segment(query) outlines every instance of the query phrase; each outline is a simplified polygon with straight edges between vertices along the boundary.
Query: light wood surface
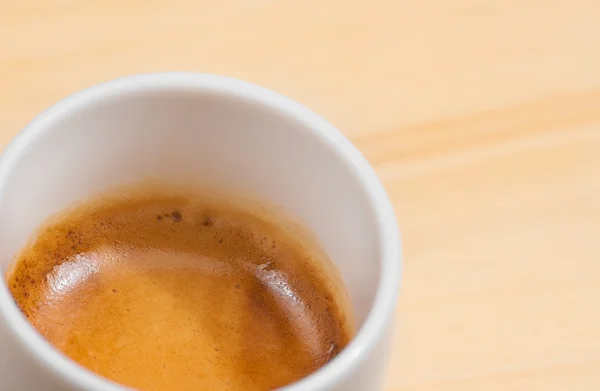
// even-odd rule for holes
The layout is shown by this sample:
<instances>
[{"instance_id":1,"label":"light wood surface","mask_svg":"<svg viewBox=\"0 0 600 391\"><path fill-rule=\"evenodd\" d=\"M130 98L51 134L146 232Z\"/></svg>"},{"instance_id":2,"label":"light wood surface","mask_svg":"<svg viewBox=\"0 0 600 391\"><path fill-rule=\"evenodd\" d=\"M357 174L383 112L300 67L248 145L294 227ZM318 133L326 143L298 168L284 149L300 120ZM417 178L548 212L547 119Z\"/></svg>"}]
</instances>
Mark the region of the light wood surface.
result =
<instances>
[{"instance_id":1,"label":"light wood surface","mask_svg":"<svg viewBox=\"0 0 600 391\"><path fill-rule=\"evenodd\" d=\"M5 144L40 111L69 94L100 81L138 72L184 70L218 73L249 80L291 96L326 117L352 139L377 169L396 207L405 246L405 268L391 368L386 391L571 391L600 389L600 8L599 0L442 0L364 1L332 0L158 1L0 0L0 145Z\"/></svg>"}]
</instances>

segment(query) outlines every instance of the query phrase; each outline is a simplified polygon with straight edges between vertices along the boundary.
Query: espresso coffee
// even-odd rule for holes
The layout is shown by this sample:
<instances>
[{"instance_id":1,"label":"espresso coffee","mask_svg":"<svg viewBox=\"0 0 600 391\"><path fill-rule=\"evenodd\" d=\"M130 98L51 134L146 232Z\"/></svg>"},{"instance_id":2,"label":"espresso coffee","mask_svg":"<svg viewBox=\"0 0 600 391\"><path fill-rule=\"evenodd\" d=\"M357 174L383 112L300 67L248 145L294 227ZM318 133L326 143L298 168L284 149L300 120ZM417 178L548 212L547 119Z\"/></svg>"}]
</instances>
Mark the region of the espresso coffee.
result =
<instances>
[{"instance_id":1,"label":"espresso coffee","mask_svg":"<svg viewBox=\"0 0 600 391\"><path fill-rule=\"evenodd\" d=\"M7 277L12 294L21 310L37 330L53 345L77 363L117 383L140 390L273 390L302 378L329 362L347 345L354 332L352 318L341 282L325 256L299 228L264 211L202 197L195 193L145 189L141 191L122 191L85 202L53 218L43 225L36 236L18 255Z\"/></svg>"}]
</instances>

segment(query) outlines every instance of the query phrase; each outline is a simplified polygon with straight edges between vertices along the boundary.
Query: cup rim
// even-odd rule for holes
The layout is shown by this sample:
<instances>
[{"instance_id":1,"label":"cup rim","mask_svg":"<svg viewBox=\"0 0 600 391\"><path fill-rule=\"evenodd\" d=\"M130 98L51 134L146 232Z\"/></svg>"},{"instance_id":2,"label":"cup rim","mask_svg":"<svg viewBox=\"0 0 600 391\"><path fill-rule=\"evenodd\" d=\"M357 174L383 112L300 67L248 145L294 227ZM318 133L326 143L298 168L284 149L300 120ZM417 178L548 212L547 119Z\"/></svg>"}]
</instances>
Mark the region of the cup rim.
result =
<instances>
[{"instance_id":1,"label":"cup rim","mask_svg":"<svg viewBox=\"0 0 600 391\"><path fill-rule=\"evenodd\" d=\"M244 81L218 75L186 72L164 72L129 76L98 84L76 93L58 102L37 117L19 133L7 147L0 161L0 203L6 190L2 184L29 145L55 121L64 116L112 95L121 93L164 90L193 91L209 91L219 94L240 97L270 108L300 122L350 169L366 195L377 224L381 268L377 290L371 309L363 324L348 345L338 356L321 368L308 376L280 389L280 391L305 391L328 390L349 376L367 357L383 337L388 325L393 322L401 275L401 244L399 231L393 207L375 171L356 147L331 124L310 110L289 98L267 89ZM0 313L9 329L26 349L46 368L60 376L62 380L79 388L110 391L121 391L127 388L102 377L75 363L48 343L26 319L12 298L4 278L0 278Z\"/></svg>"}]
</instances>

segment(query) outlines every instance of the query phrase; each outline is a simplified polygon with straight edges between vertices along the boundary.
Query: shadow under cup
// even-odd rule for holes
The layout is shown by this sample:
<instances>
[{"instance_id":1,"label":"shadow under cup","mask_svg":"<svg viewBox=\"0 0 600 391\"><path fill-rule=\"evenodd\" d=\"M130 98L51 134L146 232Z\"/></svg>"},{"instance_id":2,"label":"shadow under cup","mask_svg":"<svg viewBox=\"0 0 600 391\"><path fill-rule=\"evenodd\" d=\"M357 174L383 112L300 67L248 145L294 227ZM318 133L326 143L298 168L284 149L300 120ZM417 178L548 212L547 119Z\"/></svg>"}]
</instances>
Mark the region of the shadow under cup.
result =
<instances>
[{"instance_id":1,"label":"shadow under cup","mask_svg":"<svg viewBox=\"0 0 600 391\"><path fill-rule=\"evenodd\" d=\"M345 284L356 320L358 335L339 356L316 373L286 388L290 390L376 390L384 370L399 277L399 240L393 211L379 181L360 153L330 125L306 109L276 94L242 82L212 76L177 74L163 74L132 77L97 86L64 100L36 119L8 148L0 166L0 256L3 276L15 254L22 248L35 230L51 215L78 201L120 184L134 183L149 178L185 184L214 186L246 195L279 207L313 234L338 270ZM3 280L0 284L2 312L8 327L48 371L61 374L55 378L78 389L111 389L109 383L76 366L53 349L28 325L10 298Z\"/></svg>"}]
</instances>

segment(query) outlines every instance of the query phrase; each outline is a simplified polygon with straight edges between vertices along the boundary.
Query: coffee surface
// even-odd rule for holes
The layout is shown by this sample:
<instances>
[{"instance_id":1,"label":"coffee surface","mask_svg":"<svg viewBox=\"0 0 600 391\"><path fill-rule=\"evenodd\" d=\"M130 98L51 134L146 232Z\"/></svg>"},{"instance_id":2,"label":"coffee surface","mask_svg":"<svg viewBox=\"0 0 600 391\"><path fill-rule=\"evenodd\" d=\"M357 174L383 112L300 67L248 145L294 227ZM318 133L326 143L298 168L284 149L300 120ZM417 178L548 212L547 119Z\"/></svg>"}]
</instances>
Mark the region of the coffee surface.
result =
<instances>
[{"instance_id":1,"label":"coffee surface","mask_svg":"<svg viewBox=\"0 0 600 391\"><path fill-rule=\"evenodd\" d=\"M291 383L311 373L335 357L352 337L353 327L339 278L327 268L321 252L312 249L289 230L250 211L189 196L159 193L111 197L86 202L46 223L35 238L18 256L8 276L9 287L19 307L40 333L59 350L81 365L115 382L141 390L272 390Z\"/></svg>"}]
</instances>

